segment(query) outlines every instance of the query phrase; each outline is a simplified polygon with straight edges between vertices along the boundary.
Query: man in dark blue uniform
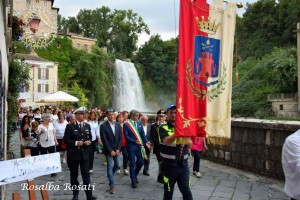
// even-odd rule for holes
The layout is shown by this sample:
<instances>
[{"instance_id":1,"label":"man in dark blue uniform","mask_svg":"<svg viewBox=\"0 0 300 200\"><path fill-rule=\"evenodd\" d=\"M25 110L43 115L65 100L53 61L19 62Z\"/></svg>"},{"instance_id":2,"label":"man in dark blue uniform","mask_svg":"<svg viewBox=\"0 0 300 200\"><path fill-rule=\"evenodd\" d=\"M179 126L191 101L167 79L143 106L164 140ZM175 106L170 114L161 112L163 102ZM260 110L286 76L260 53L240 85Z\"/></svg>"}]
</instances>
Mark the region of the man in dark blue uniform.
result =
<instances>
[{"instance_id":1,"label":"man in dark blue uniform","mask_svg":"<svg viewBox=\"0 0 300 200\"><path fill-rule=\"evenodd\" d=\"M73 191L73 196L72 200L78 200L78 196L80 188L84 189L86 194L87 200L93 200L98 199L92 195L92 186L90 185L89 162L89 153L90 151L92 138L91 133L91 129L89 124L84 122L85 108L82 107L74 111L76 115L76 122L67 125L65 130L64 139L67 145L67 162L70 172L71 183L71 187ZM78 168L80 164L81 173L83 181L83 186L79 186L78 177Z\"/></svg>"},{"instance_id":2,"label":"man in dark blue uniform","mask_svg":"<svg viewBox=\"0 0 300 200\"><path fill-rule=\"evenodd\" d=\"M188 156L187 145L180 144L176 144L176 139L174 136L175 129L175 125L176 105L169 105L166 110L167 114L167 124L160 125L159 131L159 135L161 142L160 150L160 154L162 159L162 168L164 184L164 200L172 200L174 188L176 181L183 196L183 200L191 200L193 199L190 186L190 179L188 163ZM191 146L191 142L189 139L189 146Z\"/></svg>"},{"instance_id":3,"label":"man in dark blue uniform","mask_svg":"<svg viewBox=\"0 0 300 200\"><path fill-rule=\"evenodd\" d=\"M164 109L160 109L157 113L157 118L156 122L151 125L150 138L150 140L153 146L153 154L155 154L158 162L159 168L159 174L158 172L157 182L164 183L163 181L163 177L161 169L161 158L159 149L160 147L159 135L158 130L159 132L159 126L160 126L166 123L165 121L166 119L166 112Z\"/></svg>"}]
</instances>

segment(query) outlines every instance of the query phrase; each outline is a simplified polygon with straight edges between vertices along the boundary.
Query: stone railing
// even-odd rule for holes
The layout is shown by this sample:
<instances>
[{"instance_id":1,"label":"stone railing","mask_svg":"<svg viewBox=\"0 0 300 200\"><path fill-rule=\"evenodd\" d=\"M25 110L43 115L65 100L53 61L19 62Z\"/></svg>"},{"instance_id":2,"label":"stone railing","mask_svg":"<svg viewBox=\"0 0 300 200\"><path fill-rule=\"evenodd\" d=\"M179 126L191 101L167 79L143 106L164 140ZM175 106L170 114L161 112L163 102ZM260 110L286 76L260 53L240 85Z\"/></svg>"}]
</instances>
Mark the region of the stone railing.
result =
<instances>
[{"instance_id":1,"label":"stone railing","mask_svg":"<svg viewBox=\"0 0 300 200\"><path fill-rule=\"evenodd\" d=\"M252 119L247 119L235 118L237 119L232 119L230 144L222 146L218 145L208 144L208 150L203 153L203 158L219 163L237 168L280 179L284 179L284 175L281 162L281 157L282 147L287 136L293 133L300 128L300 122L292 121L280 121Z\"/></svg>"}]
</instances>

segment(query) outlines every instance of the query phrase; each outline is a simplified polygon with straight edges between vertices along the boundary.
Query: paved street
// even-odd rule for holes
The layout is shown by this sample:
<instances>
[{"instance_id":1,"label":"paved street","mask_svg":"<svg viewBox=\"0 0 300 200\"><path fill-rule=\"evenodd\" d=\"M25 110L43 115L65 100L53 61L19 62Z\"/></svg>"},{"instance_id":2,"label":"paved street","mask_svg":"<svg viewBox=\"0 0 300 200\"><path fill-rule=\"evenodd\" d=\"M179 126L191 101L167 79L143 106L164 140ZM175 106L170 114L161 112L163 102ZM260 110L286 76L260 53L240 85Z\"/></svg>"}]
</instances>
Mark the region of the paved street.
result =
<instances>
[{"instance_id":1,"label":"paved street","mask_svg":"<svg viewBox=\"0 0 300 200\"><path fill-rule=\"evenodd\" d=\"M192 175L192 191L194 200L244 200L248 199L259 200L269 200L290 199L283 193L283 182L278 180L268 178L211 162L206 160L201 160L201 168L202 178L197 178ZM138 177L139 181L138 188L135 189L131 188L131 182L128 175L115 175L115 180L116 184L115 188L116 194L110 194L107 192L108 188L108 181L106 175L106 166L102 166L102 154L95 154L94 171L91 177L91 182L95 184L95 189L92 193L101 200L105 199L110 200L128 199L145 200L160 200L163 196L163 188L161 184L156 182L156 176L158 169L157 162L154 155L151 157L150 170L150 176L145 176L141 173ZM49 191L50 200L68 200L72 198L72 192L65 189L64 184L69 182L69 172L66 164L62 164L62 171L57 177L53 178L48 175L34 179L36 185L46 184L48 182L53 182L52 185L59 185L60 190L54 191ZM21 182L8 185L6 199L11 199L12 193L17 191L21 193L21 200L28 199L28 195L26 190L22 190L21 184L26 182ZM20 157L19 152L19 142L15 133L10 144L14 145L10 148L15 154L17 158ZM174 200L182 199L182 198L177 186L174 195ZM80 191L80 200L85 200L84 192ZM41 199L39 192L37 192L38 199ZM190 167L192 164L192 158L190 158ZM80 175L79 180L82 180Z\"/></svg>"}]
</instances>

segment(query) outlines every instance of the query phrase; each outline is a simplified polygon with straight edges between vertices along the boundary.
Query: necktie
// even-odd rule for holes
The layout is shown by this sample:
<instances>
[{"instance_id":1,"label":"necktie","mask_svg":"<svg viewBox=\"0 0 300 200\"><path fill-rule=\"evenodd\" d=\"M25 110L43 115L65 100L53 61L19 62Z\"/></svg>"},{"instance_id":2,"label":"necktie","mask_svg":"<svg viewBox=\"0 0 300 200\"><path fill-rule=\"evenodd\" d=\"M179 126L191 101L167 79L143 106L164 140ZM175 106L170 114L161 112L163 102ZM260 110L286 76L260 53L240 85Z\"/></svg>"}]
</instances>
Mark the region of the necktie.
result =
<instances>
[{"instance_id":1,"label":"necktie","mask_svg":"<svg viewBox=\"0 0 300 200\"><path fill-rule=\"evenodd\" d=\"M82 130L82 124L80 122L79 126L81 132Z\"/></svg>"},{"instance_id":2,"label":"necktie","mask_svg":"<svg viewBox=\"0 0 300 200\"><path fill-rule=\"evenodd\" d=\"M135 121L134 124L136 128L137 126L137 125Z\"/></svg>"}]
</instances>

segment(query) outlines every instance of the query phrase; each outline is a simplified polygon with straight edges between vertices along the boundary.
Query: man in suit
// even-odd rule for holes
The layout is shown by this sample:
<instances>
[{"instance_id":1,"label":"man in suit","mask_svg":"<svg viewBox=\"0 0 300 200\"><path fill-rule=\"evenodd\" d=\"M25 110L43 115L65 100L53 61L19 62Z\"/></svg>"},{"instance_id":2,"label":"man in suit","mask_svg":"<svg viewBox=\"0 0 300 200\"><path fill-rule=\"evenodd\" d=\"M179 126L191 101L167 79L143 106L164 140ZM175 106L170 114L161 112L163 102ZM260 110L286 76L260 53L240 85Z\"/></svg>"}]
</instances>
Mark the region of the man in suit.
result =
<instances>
[{"instance_id":1,"label":"man in suit","mask_svg":"<svg viewBox=\"0 0 300 200\"><path fill-rule=\"evenodd\" d=\"M146 146L150 149L150 143L145 135L142 124L139 120L138 122L139 115L139 111L135 110L131 110L130 113L130 119L124 123L123 127L124 129L124 133L126 140L127 149L129 158L130 166L130 176L132 183L131 187L136 188L138 183L137 176L143 165L144 163L142 158L146 156L145 154L145 150L144 146Z\"/></svg>"},{"instance_id":2,"label":"man in suit","mask_svg":"<svg viewBox=\"0 0 300 200\"><path fill-rule=\"evenodd\" d=\"M81 173L83 181L83 185L82 188L85 188L85 192L86 194L87 200L93 200L98 199L92 195L92 186L90 185L89 162L89 155L91 146L91 139L92 141L91 133L91 129L89 124L84 122L85 108L82 107L74 111L76 115L76 121L73 123L67 125L65 131L64 135L64 139L67 145L67 162L70 172L71 183L71 187L73 191L73 196L72 200L78 200L78 196L80 188L78 180L78 168L80 164ZM78 188L74 189L72 188Z\"/></svg>"},{"instance_id":3,"label":"man in suit","mask_svg":"<svg viewBox=\"0 0 300 200\"><path fill-rule=\"evenodd\" d=\"M153 152L156 156L158 161L159 168L159 172L157 180L157 182L164 183L163 178L161 167L161 162L162 162L159 149L160 144L159 140L158 131L160 125L167 123L165 122L166 118L166 112L164 109L160 109L157 113L157 122L156 122L151 125L150 138L151 143L153 146Z\"/></svg>"},{"instance_id":4,"label":"man in suit","mask_svg":"<svg viewBox=\"0 0 300 200\"><path fill-rule=\"evenodd\" d=\"M151 126L152 125L148 124L148 119L147 115L143 115L141 118L141 120L143 127L144 133L147 138L148 141L150 141L150 136ZM147 155L147 159L144 159L144 165L143 174L147 176L150 176L149 172L150 158L151 146L149 149L146 145L145 147L146 155Z\"/></svg>"},{"instance_id":5,"label":"man in suit","mask_svg":"<svg viewBox=\"0 0 300 200\"><path fill-rule=\"evenodd\" d=\"M122 137L121 127L119 123L114 120L114 110L110 108L106 110L107 116L107 121L101 125L100 132L103 145L103 154L105 154L107 161L107 175L109 182L110 190L108 191L112 194L116 193L115 192L114 185L114 179L113 177L115 173L120 167L120 162L119 164L120 158L120 156Z\"/></svg>"}]
</instances>

